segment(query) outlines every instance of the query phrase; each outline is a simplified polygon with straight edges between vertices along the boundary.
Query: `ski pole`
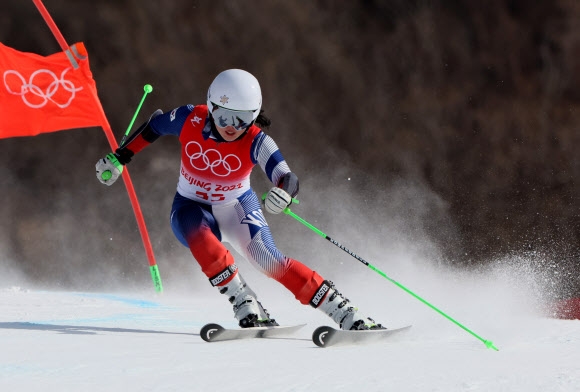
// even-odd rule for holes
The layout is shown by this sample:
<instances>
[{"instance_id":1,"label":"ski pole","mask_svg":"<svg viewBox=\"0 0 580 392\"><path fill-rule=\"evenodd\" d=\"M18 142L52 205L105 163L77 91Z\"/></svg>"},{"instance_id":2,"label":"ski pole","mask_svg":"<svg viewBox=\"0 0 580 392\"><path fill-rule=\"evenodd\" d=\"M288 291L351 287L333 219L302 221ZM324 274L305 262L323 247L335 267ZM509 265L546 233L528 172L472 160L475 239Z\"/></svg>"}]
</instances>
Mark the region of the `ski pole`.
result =
<instances>
[{"instance_id":1,"label":"ski pole","mask_svg":"<svg viewBox=\"0 0 580 392\"><path fill-rule=\"evenodd\" d=\"M122 147L134 123L147 95L153 91L153 87L149 84L144 84L144 93L138 106L120 143L120 147ZM161 278L158 266L159 265L155 264L150 266L150 270L151 276L155 286L157 292L161 292L163 291Z\"/></svg>"},{"instance_id":2,"label":"ski pole","mask_svg":"<svg viewBox=\"0 0 580 392\"><path fill-rule=\"evenodd\" d=\"M120 147L122 147L135 121L142 106L147 95L153 91L153 87L149 84L145 84L144 87L144 93L142 98L135 112L123 137L120 143ZM150 271L151 275L155 288L157 292L162 292L163 288L160 274L158 266L155 262L150 265ZM105 180L110 179L112 175L110 170L105 170L100 176Z\"/></svg>"},{"instance_id":3,"label":"ski pole","mask_svg":"<svg viewBox=\"0 0 580 392\"><path fill-rule=\"evenodd\" d=\"M133 125L142 106L147 95L153 91L153 87L149 84L144 85L144 93L138 106L121 141L118 147L122 147ZM112 174L110 170L105 170L107 171L102 172L101 177L103 180L107 180L111 178Z\"/></svg>"},{"instance_id":4,"label":"ski pole","mask_svg":"<svg viewBox=\"0 0 580 392\"><path fill-rule=\"evenodd\" d=\"M310 229L320 236L338 247L389 281L429 307L455 324L485 344L486 347L499 351L495 346L492 341L483 338L442 311L418 295L390 277L355 253L353 252L337 241L333 239L323 232L293 212L292 212L288 206L282 211L286 214L290 216ZM293 198L293 202L297 202L297 200ZM264 200L266 195L262 196Z\"/></svg>"},{"instance_id":5,"label":"ski pole","mask_svg":"<svg viewBox=\"0 0 580 392\"><path fill-rule=\"evenodd\" d=\"M132 127L141 108L147 95L153 91L153 87L149 84L144 85L144 93L140 102L137 108L127 129L121 141L120 146L121 147L122 147Z\"/></svg>"}]
</instances>

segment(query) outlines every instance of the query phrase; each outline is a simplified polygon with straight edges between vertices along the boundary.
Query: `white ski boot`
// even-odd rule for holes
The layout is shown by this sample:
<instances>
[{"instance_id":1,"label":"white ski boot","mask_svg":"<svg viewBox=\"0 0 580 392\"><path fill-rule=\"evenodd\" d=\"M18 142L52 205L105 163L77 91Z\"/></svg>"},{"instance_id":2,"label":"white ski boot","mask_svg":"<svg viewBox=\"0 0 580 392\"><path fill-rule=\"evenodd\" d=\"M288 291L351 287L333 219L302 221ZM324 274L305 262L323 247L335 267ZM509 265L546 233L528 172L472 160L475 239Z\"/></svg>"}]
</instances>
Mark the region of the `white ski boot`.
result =
<instances>
[{"instance_id":1,"label":"white ski boot","mask_svg":"<svg viewBox=\"0 0 580 392\"><path fill-rule=\"evenodd\" d=\"M233 306L235 317L238 321L241 328L269 326L278 326L278 323L273 319L271 319L268 313L257 300L256 295L247 284L238 271L234 278L227 284L219 287L220 293L227 295Z\"/></svg>"},{"instance_id":2,"label":"white ski boot","mask_svg":"<svg viewBox=\"0 0 580 392\"><path fill-rule=\"evenodd\" d=\"M334 288L334 283L325 280L315 295L311 304L316 307L315 299L323 297L322 302L318 304L317 308L324 312L338 324L342 330L357 330L380 329L385 329L381 324L377 324L374 320L361 314L361 312L346 298ZM325 297L322 296L326 293Z\"/></svg>"}]
</instances>

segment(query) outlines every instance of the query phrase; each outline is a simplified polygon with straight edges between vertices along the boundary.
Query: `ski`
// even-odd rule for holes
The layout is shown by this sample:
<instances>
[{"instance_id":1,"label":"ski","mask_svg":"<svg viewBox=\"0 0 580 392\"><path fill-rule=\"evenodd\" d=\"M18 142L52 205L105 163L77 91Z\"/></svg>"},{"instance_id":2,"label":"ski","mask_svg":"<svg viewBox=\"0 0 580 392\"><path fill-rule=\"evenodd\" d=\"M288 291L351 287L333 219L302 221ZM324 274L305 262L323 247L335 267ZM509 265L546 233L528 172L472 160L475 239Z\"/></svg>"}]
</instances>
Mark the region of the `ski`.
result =
<instances>
[{"instance_id":1,"label":"ski","mask_svg":"<svg viewBox=\"0 0 580 392\"><path fill-rule=\"evenodd\" d=\"M203 340L207 342L213 342L231 340L257 338L266 338L287 335L297 331L307 324L284 326L261 327L241 328L225 328L218 324L210 323L202 327L200 331L200 335Z\"/></svg>"},{"instance_id":2,"label":"ski","mask_svg":"<svg viewBox=\"0 0 580 392\"><path fill-rule=\"evenodd\" d=\"M331 346L342 345L376 342L390 337L396 334L406 331L411 328L411 325L395 329L362 330L358 331L342 330L337 329L327 326L320 326L313 332L312 339L317 346L324 348Z\"/></svg>"}]
</instances>

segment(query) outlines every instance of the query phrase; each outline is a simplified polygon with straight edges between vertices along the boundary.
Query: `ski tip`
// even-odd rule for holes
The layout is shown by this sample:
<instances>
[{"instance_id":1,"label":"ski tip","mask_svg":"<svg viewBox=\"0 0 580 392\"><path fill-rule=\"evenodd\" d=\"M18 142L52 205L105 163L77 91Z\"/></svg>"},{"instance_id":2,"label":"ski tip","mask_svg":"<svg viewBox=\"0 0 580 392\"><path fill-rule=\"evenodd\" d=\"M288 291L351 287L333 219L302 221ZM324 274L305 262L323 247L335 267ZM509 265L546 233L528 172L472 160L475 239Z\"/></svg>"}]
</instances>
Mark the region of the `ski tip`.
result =
<instances>
[{"instance_id":1,"label":"ski tip","mask_svg":"<svg viewBox=\"0 0 580 392\"><path fill-rule=\"evenodd\" d=\"M312 341L319 347L325 348L327 347L339 345L358 344L375 342L407 330L411 328L411 325L403 327L392 329L357 330L356 331L335 329L334 327L324 326L319 327L313 332Z\"/></svg>"},{"instance_id":2,"label":"ski tip","mask_svg":"<svg viewBox=\"0 0 580 392\"><path fill-rule=\"evenodd\" d=\"M336 330L334 328L327 326L320 326L314 330L312 337L313 342L319 347L326 348L327 344Z\"/></svg>"},{"instance_id":3,"label":"ski tip","mask_svg":"<svg viewBox=\"0 0 580 392\"><path fill-rule=\"evenodd\" d=\"M203 340L207 342L211 342L213 338L217 337L218 336L220 332L224 330L224 328L218 324L212 323L203 326L200 331L200 335Z\"/></svg>"}]
</instances>

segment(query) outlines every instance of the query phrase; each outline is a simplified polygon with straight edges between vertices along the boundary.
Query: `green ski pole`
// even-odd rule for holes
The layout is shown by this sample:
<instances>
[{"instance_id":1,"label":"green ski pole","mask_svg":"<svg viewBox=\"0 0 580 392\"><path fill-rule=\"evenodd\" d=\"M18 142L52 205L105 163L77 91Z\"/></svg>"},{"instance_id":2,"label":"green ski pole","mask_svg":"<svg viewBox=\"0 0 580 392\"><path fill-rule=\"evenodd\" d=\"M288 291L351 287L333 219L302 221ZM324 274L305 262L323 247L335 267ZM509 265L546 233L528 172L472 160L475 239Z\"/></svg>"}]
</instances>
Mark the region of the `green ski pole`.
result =
<instances>
[{"instance_id":1,"label":"green ski pole","mask_svg":"<svg viewBox=\"0 0 580 392\"><path fill-rule=\"evenodd\" d=\"M153 87L149 84L144 85L144 93L140 102L137 108L127 129L121 141L120 146L121 147L122 147L134 123L147 95L153 91Z\"/></svg>"},{"instance_id":2,"label":"green ski pole","mask_svg":"<svg viewBox=\"0 0 580 392\"><path fill-rule=\"evenodd\" d=\"M123 137L121 141L120 146L122 147L131 130L141 108L148 94L152 92L153 88L149 83L144 86L144 93L140 102ZM150 272L155 288L157 292L162 292L163 288L160 274L159 269L157 264L153 264L155 265L150 265Z\"/></svg>"},{"instance_id":3,"label":"green ski pole","mask_svg":"<svg viewBox=\"0 0 580 392\"><path fill-rule=\"evenodd\" d=\"M142 106L147 95L153 91L153 87L149 84L144 85L144 93L138 106L120 143L118 147L122 147L126 140ZM122 173L122 166L117 160L113 153L109 154L109 158ZM102 172L101 176L103 180L109 180L112 176L111 171L107 170Z\"/></svg>"},{"instance_id":4,"label":"green ski pole","mask_svg":"<svg viewBox=\"0 0 580 392\"><path fill-rule=\"evenodd\" d=\"M474 332L421 297L398 282L388 276L383 272L332 238L293 212L287 207L282 211L286 214L290 216L323 238L327 240L359 261L375 272L406 292L458 326L485 344L486 347L494 350L499 351L492 341L483 338ZM297 200L293 198L293 202L297 202ZM266 195L262 196L264 200Z\"/></svg>"},{"instance_id":5,"label":"green ski pole","mask_svg":"<svg viewBox=\"0 0 580 392\"><path fill-rule=\"evenodd\" d=\"M153 91L153 87L149 84L145 84L144 87L144 93L140 102L135 112L123 137L120 143L120 147L122 147L126 140L126 139L130 132L147 95ZM163 292L163 288L160 274L159 269L157 264L151 264L150 267L150 273L157 293ZM120 171L124 170L122 166L117 160L113 153L110 153L109 156L113 163L119 166ZM106 170L100 176L105 180L109 180L112 176L110 170Z\"/></svg>"}]
</instances>

